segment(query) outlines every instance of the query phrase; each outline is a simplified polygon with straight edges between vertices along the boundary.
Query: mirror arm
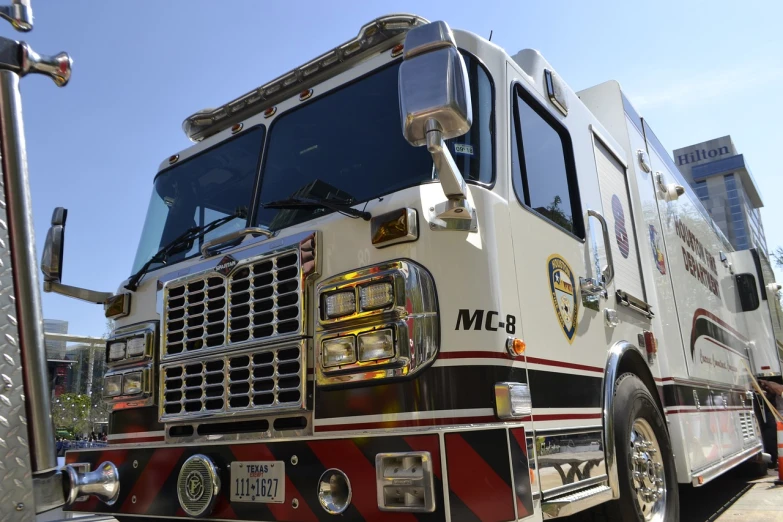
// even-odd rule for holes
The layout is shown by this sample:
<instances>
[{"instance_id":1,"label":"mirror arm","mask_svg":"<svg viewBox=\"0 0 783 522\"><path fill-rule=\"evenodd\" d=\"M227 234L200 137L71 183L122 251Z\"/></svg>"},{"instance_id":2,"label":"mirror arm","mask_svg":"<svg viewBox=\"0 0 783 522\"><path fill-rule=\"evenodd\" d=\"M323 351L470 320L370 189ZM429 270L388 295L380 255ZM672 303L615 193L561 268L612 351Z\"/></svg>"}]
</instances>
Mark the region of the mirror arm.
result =
<instances>
[{"instance_id":1,"label":"mirror arm","mask_svg":"<svg viewBox=\"0 0 783 522\"><path fill-rule=\"evenodd\" d=\"M44 292L54 292L69 297L97 304L103 304L107 299L111 298L114 294L107 292L101 292L72 286L50 281L45 281L43 285Z\"/></svg>"},{"instance_id":2,"label":"mirror arm","mask_svg":"<svg viewBox=\"0 0 783 522\"><path fill-rule=\"evenodd\" d=\"M477 220L475 210L467 199L468 190L466 183L444 141L441 127L437 120L429 119L426 124L426 145L433 159L436 171L447 201L436 205L431 209L429 214L431 230L461 230L473 232L477 232Z\"/></svg>"},{"instance_id":3,"label":"mirror arm","mask_svg":"<svg viewBox=\"0 0 783 522\"><path fill-rule=\"evenodd\" d=\"M438 176L445 194L450 199L461 199L467 197L467 189L465 181L458 168L443 139L442 128L436 119L429 119L426 124L426 128L427 148L432 156Z\"/></svg>"}]
</instances>

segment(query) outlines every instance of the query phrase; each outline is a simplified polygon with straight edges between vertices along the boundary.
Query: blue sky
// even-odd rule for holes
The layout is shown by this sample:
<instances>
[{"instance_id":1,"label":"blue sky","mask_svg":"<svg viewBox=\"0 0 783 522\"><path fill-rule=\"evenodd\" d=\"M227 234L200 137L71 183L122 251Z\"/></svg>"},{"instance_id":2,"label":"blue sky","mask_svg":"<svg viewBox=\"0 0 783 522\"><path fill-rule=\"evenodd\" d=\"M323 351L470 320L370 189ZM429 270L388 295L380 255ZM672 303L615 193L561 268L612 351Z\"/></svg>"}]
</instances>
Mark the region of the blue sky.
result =
<instances>
[{"instance_id":1,"label":"blue sky","mask_svg":"<svg viewBox=\"0 0 783 522\"><path fill-rule=\"evenodd\" d=\"M59 90L47 78L30 76L22 81L22 89L38 252L41 252L52 209L57 205L69 208L64 273L64 283L112 292L129 273L157 166L165 158L190 144L181 130L181 121L196 110L221 104L301 64L355 35L361 25L377 16L392 12L411 12L483 35L493 34L493 41L511 54L528 47L538 48L576 91L615 78L669 150L730 133L750 165L766 204L762 214L770 247L783 244L783 212L775 197L783 192L780 151L783 141L783 89L783 36L778 25L783 13L782 2L659 1L631 7L631 2L423 1L376 2L315 1L283 2L194 0L117 2L34 0L35 30L23 36L4 24L6 37L26 40L39 53L69 52L75 60L72 82ZM106 331L102 308L52 294L43 294L44 316L68 320L72 334L101 335Z\"/></svg>"}]
</instances>

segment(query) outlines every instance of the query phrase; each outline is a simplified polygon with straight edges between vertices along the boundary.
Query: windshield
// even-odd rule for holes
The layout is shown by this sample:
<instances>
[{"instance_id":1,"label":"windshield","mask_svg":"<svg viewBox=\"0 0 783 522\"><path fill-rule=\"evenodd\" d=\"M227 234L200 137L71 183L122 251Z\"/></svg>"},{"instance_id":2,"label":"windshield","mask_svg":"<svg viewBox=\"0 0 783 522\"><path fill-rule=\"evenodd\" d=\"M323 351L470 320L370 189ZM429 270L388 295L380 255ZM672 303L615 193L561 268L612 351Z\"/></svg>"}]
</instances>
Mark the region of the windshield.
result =
<instances>
[{"instance_id":1,"label":"windshield","mask_svg":"<svg viewBox=\"0 0 783 522\"><path fill-rule=\"evenodd\" d=\"M137 272L156 252L190 228L207 224L217 219L234 213L238 207L250 208L265 131L263 127L257 127L219 144L159 174L154 183L154 187L132 272ZM248 223L243 219L235 219L208 233L204 237L169 257L169 263L178 261L196 254L204 241L223 235L232 230L244 228Z\"/></svg>"},{"instance_id":2,"label":"windshield","mask_svg":"<svg viewBox=\"0 0 783 522\"><path fill-rule=\"evenodd\" d=\"M399 61L285 114L271 126L262 172L257 224L277 230L332 212L324 208L264 209L262 204L294 197L335 198L357 204L412 186L433 180L433 162L425 147L412 147L404 138L401 131L397 84ZM468 134L446 142L466 180L490 184L493 176L492 117L492 89L488 75L475 59L466 54L465 59L469 73L473 110L473 126Z\"/></svg>"}]
</instances>

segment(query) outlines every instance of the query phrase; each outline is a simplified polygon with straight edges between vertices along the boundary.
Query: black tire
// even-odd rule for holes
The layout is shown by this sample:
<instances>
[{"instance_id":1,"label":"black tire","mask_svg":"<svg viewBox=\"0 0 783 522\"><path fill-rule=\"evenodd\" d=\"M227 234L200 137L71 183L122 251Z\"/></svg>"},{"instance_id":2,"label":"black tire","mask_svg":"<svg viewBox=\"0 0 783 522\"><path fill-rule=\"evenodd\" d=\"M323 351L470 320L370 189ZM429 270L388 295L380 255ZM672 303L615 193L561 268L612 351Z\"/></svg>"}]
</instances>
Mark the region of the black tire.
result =
<instances>
[{"instance_id":1,"label":"black tire","mask_svg":"<svg viewBox=\"0 0 783 522\"><path fill-rule=\"evenodd\" d=\"M613 412L616 458L620 491L620 498L607 504L605 511L609 519L626 522L645 519L640 509L633 485L630 449L631 432L636 419L643 419L650 425L658 443L662 460L666 491L666 502L664 510L664 521L679 521L679 490L673 456L672 448L665 421L648 389L636 375L628 373L620 376L615 383Z\"/></svg>"}]
</instances>

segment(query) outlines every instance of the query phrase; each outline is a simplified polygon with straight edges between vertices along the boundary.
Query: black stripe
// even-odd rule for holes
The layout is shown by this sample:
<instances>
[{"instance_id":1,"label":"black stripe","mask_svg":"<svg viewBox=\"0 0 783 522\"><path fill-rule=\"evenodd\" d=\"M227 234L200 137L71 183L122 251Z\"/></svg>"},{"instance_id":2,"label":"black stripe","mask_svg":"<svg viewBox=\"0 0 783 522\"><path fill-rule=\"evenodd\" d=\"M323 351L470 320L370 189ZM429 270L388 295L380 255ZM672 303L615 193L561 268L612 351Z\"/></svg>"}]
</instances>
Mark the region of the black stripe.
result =
<instances>
[{"instance_id":1,"label":"black stripe","mask_svg":"<svg viewBox=\"0 0 783 522\"><path fill-rule=\"evenodd\" d=\"M321 522L333 522L335 517L326 513L320 504L317 497L317 479L327 470L305 442L293 442L291 443L280 443L268 444L267 448L272 452L276 459L286 462L286 474L310 509ZM340 516L344 520L363 520L356 507L352 505ZM291 464L291 459L293 455L297 456L298 462L296 466Z\"/></svg>"},{"instance_id":2,"label":"black stripe","mask_svg":"<svg viewBox=\"0 0 783 522\"><path fill-rule=\"evenodd\" d=\"M588 376L545 371L529 370L529 381L533 408L599 408L601 404L603 381L603 376Z\"/></svg>"},{"instance_id":3,"label":"black stripe","mask_svg":"<svg viewBox=\"0 0 783 522\"><path fill-rule=\"evenodd\" d=\"M162 485L158 493L150 504L146 513L157 516L175 516L180 507L177 492L177 485L179 472L187 459L197 451L189 451L185 450L182 454L171 472Z\"/></svg>"},{"instance_id":4,"label":"black stripe","mask_svg":"<svg viewBox=\"0 0 783 522\"><path fill-rule=\"evenodd\" d=\"M452 520L462 522L482 522L479 518L453 491L449 490L449 498L451 518Z\"/></svg>"},{"instance_id":5,"label":"black stripe","mask_svg":"<svg viewBox=\"0 0 783 522\"><path fill-rule=\"evenodd\" d=\"M724 394L727 401L727 405L733 407L739 407L743 406L743 398L745 392L730 390L715 389L707 386L698 386L683 384L667 384L662 387L664 407L689 406L696 406L696 400L694 396L694 390L699 401L699 405L704 407L723 406L723 398ZM745 405L749 407L749 400Z\"/></svg>"},{"instance_id":6,"label":"black stripe","mask_svg":"<svg viewBox=\"0 0 783 522\"><path fill-rule=\"evenodd\" d=\"M495 472L510 488L511 486L511 477L507 437L505 429L496 429L494 430L468 431L460 432L462 437L473 449Z\"/></svg>"},{"instance_id":7,"label":"black stripe","mask_svg":"<svg viewBox=\"0 0 783 522\"><path fill-rule=\"evenodd\" d=\"M416 378L399 382L353 388L334 389L318 388L316 395L315 415L318 419L394 413L485 408L495 408L494 385L499 382L528 382L525 368L489 365L431 366ZM577 408L600 407L602 384L602 376L587 376L536 370L529 370L533 408Z\"/></svg>"},{"instance_id":8,"label":"black stripe","mask_svg":"<svg viewBox=\"0 0 783 522\"><path fill-rule=\"evenodd\" d=\"M706 337L711 338L729 347L740 354L747 356L747 349L744 342L737 338L736 335L718 324L713 322L707 316L700 316L695 320L691 336L691 347L692 357L695 361L695 345L697 340L701 337Z\"/></svg>"},{"instance_id":9,"label":"black stripe","mask_svg":"<svg viewBox=\"0 0 783 522\"><path fill-rule=\"evenodd\" d=\"M115 411L111 413L109 421L109 434L117 434L135 432L142 428L142 431L163 431L165 426L158 421L158 410L156 406L136 408Z\"/></svg>"}]
</instances>

